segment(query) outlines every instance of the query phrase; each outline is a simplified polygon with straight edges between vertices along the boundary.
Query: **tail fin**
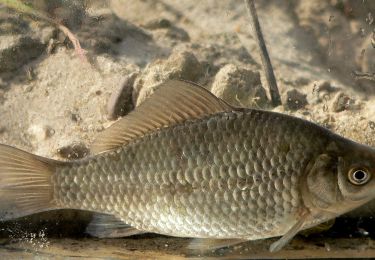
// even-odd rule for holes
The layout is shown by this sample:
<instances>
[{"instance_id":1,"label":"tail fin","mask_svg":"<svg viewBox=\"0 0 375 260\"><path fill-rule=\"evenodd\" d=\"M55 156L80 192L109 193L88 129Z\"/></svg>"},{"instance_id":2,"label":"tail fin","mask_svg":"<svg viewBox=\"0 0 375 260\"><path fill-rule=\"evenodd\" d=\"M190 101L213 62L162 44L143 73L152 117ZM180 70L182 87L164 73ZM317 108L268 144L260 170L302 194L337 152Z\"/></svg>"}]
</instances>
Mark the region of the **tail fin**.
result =
<instances>
[{"instance_id":1,"label":"tail fin","mask_svg":"<svg viewBox=\"0 0 375 260\"><path fill-rule=\"evenodd\" d=\"M54 208L53 201L53 194L52 175L56 169L57 161L52 160L37 156L12 147L0 144L0 220L8 220L35 213L52 209Z\"/></svg>"}]
</instances>

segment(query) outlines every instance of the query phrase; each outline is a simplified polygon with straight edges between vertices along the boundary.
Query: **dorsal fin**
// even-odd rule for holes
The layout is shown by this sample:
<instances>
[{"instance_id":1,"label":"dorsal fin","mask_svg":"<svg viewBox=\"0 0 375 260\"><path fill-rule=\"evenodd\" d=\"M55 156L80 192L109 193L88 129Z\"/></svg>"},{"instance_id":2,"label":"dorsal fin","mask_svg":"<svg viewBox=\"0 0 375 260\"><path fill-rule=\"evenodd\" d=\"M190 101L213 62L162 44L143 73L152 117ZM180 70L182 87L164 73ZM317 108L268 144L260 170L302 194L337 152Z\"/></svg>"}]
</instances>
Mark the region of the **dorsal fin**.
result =
<instances>
[{"instance_id":1,"label":"dorsal fin","mask_svg":"<svg viewBox=\"0 0 375 260\"><path fill-rule=\"evenodd\" d=\"M161 128L171 126L189 120L201 118L207 115L214 114L220 112L234 110L231 106L224 101L216 97L212 93L200 86L186 81L170 80L159 85L150 97L133 111L100 134L91 147L91 152L95 154L111 150L120 146L124 145L133 140L146 134Z\"/></svg>"}]
</instances>

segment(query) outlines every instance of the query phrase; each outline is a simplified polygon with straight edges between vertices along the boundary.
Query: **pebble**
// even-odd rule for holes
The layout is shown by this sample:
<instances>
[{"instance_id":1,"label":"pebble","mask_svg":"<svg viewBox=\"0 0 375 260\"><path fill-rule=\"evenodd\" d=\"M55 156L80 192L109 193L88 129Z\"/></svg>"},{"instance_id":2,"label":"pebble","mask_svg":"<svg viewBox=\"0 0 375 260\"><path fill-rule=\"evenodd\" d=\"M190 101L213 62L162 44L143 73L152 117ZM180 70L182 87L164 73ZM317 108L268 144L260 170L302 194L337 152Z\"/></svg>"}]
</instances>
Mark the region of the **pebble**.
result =
<instances>
[{"instance_id":1,"label":"pebble","mask_svg":"<svg viewBox=\"0 0 375 260\"><path fill-rule=\"evenodd\" d=\"M60 157L67 159L80 159L88 155L89 153L89 149L83 143L77 142L57 149L57 152Z\"/></svg>"},{"instance_id":2,"label":"pebble","mask_svg":"<svg viewBox=\"0 0 375 260\"><path fill-rule=\"evenodd\" d=\"M186 41L186 42L190 41L190 37L188 33L183 29L175 26L171 26L173 27L167 28L165 35L165 36L170 38L174 40L181 41Z\"/></svg>"},{"instance_id":3,"label":"pebble","mask_svg":"<svg viewBox=\"0 0 375 260\"><path fill-rule=\"evenodd\" d=\"M327 102L331 97L331 95L339 90L338 88L332 86L330 82L325 80L323 81L313 82L311 86L311 92L307 94L309 102L309 103L314 105L319 104L323 102Z\"/></svg>"},{"instance_id":4,"label":"pebble","mask_svg":"<svg viewBox=\"0 0 375 260\"><path fill-rule=\"evenodd\" d=\"M330 106L330 110L333 112L341 112L345 110L348 110L353 103L354 105L354 100L344 93L340 91L334 97L332 101Z\"/></svg>"},{"instance_id":5,"label":"pebble","mask_svg":"<svg viewBox=\"0 0 375 260\"><path fill-rule=\"evenodd\" d=\"M70 115L70 119L74 122L78 122L82 121L82 119L80 115L78 113L74 112L70 112L69 115Z\"/></svg>"},{"instance_id":6,"label":"pebble","mask_svg":"<svg viewBox=\"0 0 375 260\"><path fill-rule=\"evenodd\" d=\"M296 86L302 86L306 85L310 83L310 79L304 77L300 77L296 79L295 82Z\"/></svg>"},{"instance_id":7,"label":"pebble","mask_svg":"<svg viewBox=\"0 0 375 260\"><path fill-rule=\"evenodd\" d=\"M133 110L134 106L132 99L133 88L135 80L139 73L132 73L126 77L122 84L120 88L113 92L107 104L107 109L108 119L115 120L119 117L125 116L127 114L132 110Z\"/></svg>"},{"instance_id":8,"label":"pebble","mask_svg":"<svg viewBox=\"0 0 375 260\"><path fill-rule=\"evenodd\" d=\"M358 228L358 233L363 236L368 236L369 234L369 232L363 228Z\"/></svg>"},{"instance_id":9,"label":"pebble","mask_svg":"<svg viewBox=\"0 0 375 260\"><path fill-rule=\"evenodd\" d=\"M322 81L316 82L314 84L316 91L320 92L323 91L330 93L331 93L338 89L334 87L333 87L329 81L325 81L326 80Z\"/></svg>"},{"instance_id":10,"label":"pebble","mask_svg":"<svg viewBox=\"0 0 375 260\"><path fill-rule=\"evenodd\" d=\"M163 18L159 18L151 20L144 25L142 26L146 29L153 31L153 34L154 38L158 39L158 38L162 39L169 38L173 40L184 41L190 41L190 37L188 33L182 28L176 26L170 22L170 20Z\"/></svg>"},{"instance_id":11,"label":"pebble","mask_svg":"<svg viewBox=\"0 0 375 260\"><path fill-rule=\"evenodd\" d=\"M162 18L158 19L155 19L148 22L143 26L144 28L152 30L157 29L163 28L167 28L171 27L171 23L168 19Z\"/></svg>"},{"instance_id":12,"label":"pebble","mask_svg":"<svg viewBox=\"0 0 375 260\"><path fill-rule=\"evenodd\" d=\"M286 108L290 110L298 110L303 108L308 104L307 99L305 94L303 94L296 89L291 90L287 91L283 97L283 103Z\"/></svg>"},{"instance_id":13,"label":"pebble","mask_svg":"<svg viewBox=\"0 0 375 260\"><path fill-rule=\"evenodd\" d=\"M32 84L28 84L30 85L25 86L24 92L27 93L32 91L34 87Z\"/></svg>"},{"instance_id":14,"label":"pebble","mask_svg":"<svg viewBox=\"0 0 375 260\"><path fill-rule=\"evenodd\" d=\"M249 107L261 107L265 106L268 102L267 96L265 91L261 84L260 75L258 71L254 71L246 68L237 66L232 64L227 64L219 70L215 77L212 85L211 92L216 96L226 101L231 104L236 106Z\"/></svg>"},{"instance_id":15,"label":"pebble","mask_svg":"<svg viewBox=\"0 0 375 260\"><path fill-rule=\"evenodd\" d=\"M31 125L28 129L28 133L38 142L44 141L45 140L51 137L55 134L55 130L51 127L47 125L39 124L37 125Z\"/></svg>"}]
</instances>

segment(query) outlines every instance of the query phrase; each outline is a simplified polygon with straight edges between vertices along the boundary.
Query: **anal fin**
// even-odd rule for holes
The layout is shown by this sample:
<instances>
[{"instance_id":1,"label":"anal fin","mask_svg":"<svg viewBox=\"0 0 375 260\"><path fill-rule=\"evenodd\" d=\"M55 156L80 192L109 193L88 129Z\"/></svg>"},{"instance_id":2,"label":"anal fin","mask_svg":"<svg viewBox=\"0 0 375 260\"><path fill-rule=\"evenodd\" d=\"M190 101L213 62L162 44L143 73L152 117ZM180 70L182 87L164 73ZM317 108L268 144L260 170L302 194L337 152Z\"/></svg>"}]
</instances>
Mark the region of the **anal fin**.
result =
<instances>
[{"instance_id":1,"label":"anal fin","mask_svg":"<svg viewBox=\"0 0 375 260\"><path fill-rule=\"evenodd\" d=\"M188 248L189 250L200 251L210 251L235 245L242 243L247 241L248 240L240 239L221 239L201 238L195 238L189 243Z\"/></svg>"},{"instance_id":2,"label":"anal fin","mask_svg":"<svg viewBox=\"0 0 375 260\"><path fill-rule=\"evenodd\" d=\"M116 217L112 215L104 214L100 214L98 213L94 215L92 220L86 228L86 232L92 236L100 238L111 238L124 237L141 234L146 233L146 232L137 229L132 227Z\"/></svg>"}]
</instances>

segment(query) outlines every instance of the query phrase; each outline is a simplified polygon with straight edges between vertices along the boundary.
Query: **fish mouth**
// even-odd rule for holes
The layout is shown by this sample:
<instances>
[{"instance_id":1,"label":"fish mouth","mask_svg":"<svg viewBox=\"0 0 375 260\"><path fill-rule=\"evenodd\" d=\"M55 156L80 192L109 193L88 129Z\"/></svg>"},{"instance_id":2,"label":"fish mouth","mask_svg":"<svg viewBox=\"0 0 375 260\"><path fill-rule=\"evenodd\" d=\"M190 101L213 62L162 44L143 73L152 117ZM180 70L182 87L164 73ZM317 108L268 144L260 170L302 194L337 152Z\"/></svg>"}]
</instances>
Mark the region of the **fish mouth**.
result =
<instances>
[{"instance_id":1,"label":"fish mouth","mask_svg":"<svg viewBox=\"0 0 375 260\"><path fill-rule=\"evenodd\" d=\"M365 190L361 192L356 193L355 196L350 196L350 195L345 199L348 201L354 203L356 203L358 206L359 207L373 200L375 200L375 180L371 180L367 187L364 185L363 187ZM375 177L374 175L373 178Z\"/></svg>"},{"instance_id":2,"label":"fish mouth","mask_svg":"<svg viewBox=\"0 0 375 260\"><path fill-rule=\"evenodd\" d=\"M347 208L348 209L344 212L339 214L340 215L345 214L352 211L357 209L365 205L374 200L375 200L375 191L374 189L372 196L366 197L367 198L354 199L350 200L345 203L346 205L355 204Z\"/></svg>"},{"instance_id":3,"label":"fish mouth","mask_svg":"<svg viewBox=\"0 0 375 260\"><path fill-rule=\"evenodd\" d=\"M333 206L325 208L316 207L316 206L310 207L312 206L308 207L314 218L320 219L318 218L323 218L326 220L332 219L347 213L361 207L362 206L368 203L373 200L375 200L375 189L374 189L371 195L365 195L360 198L352 199L354 198L348 199L344 199L344 202L339 202L338 205Z\"/></svg>"}]
</instances>

